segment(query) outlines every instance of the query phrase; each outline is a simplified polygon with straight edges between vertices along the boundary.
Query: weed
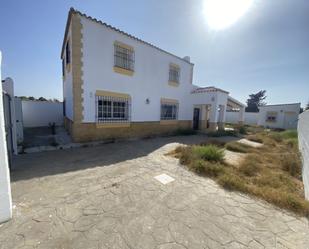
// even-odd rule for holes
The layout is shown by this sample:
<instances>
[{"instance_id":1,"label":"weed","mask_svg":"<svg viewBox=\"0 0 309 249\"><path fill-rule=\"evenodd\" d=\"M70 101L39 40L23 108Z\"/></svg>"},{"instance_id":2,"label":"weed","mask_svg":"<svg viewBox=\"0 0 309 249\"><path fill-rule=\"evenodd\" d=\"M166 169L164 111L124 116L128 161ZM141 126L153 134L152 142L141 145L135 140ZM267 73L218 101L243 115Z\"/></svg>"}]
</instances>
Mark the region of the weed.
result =
<instances>
[{"instance_id":1,"label":"weed","mask_svg":"<svg viewBox=\"0 0 309 249\"><path fill-rule=\"evenodd\" d=\"M174 133L174 135L179 136L195 135L196 133L196 131L192 129L186 129L181 128L177 129Z\"/></svg>"},{"instance_id":2,"label":"weed","mask_svg":"<svg viewBox=\"0 0 309 249\"><path fill-rule=\"evenodd\" d=\"M218 183L224 188L229 190L233 190L247 192L247 187L245 182L242 178L237 175L235 175L230 173L222 175L218 179Z\"/></svg>"},{"instance_id":3,"label":"weed","mask_svg":"<svg viewBox=\"0 0 309 249\"><path fill-rule=\"evenodd\" d=\"M233 130L220 130L213 132L209 132L206 134L210 137L219 137L228 136L232 136L236 137L237 136L237 132Z\"/></svg>"},{"instance_id":4,"label":"weed","mask_svg":"<svg viewBox=\"0 0 309 249\"><path fill-rule=\"evenodd\" d=\"M263 143L263 139L260 137L256 135L249 135L247 138L248 140L259 143Z\"/></svg>"},{"instance_id":5,"label":"weed","mask_svg":"<svg viewBox=\"0 0 309 249\"><path fill-rule=\"evenodd\" d=\"M248 155L242 162L240 166L239 167L239 171L245 175L250 177L255 176L260 172L261 168L261 163L259 159L256 155Z\"/></svg>"},{"instance_id":6,"label":"weed","mask_svg":"<svg viewBox=\"0 0 309 249\"><path fill-rule=\"evenodd\" d=\"M197 155L195 156L204 160L212 161L217 162L223 161L224 157L224 153L221 149L216 146L212 145L209 145L205 146L194 146L192 147L192 151L193 155Z\"/></svg>"}]
</instances>

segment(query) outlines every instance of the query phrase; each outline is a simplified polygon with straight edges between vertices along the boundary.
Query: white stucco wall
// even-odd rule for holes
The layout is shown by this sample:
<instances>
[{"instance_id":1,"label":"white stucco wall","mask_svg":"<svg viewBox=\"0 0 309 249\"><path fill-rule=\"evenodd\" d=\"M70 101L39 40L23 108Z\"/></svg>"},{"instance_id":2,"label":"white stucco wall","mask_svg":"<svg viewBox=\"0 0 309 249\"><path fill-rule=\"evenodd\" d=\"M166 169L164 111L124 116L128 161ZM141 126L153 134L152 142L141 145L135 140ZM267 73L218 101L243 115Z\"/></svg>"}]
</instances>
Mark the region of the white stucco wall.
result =
<instances>
[{"instance_id":1,"label":"white stucco wall","mask_svg":"<svg viewBox=\"0 0 309 249\"><path fill-rule=\"evenodd\" d=\"M305 196L308 201L309 199L309 110L308 110L299 115L298 128L298 130L299 148L302 155L303 163L302 174L305 192Z\"/></svg>"},{"instance_id":2,"label":"white stucco wall","mask_svg":"<svg viewBox=\"0 0 309 249\"><path fill-rule=\"evenodd\" d=\"M257 125L259 116L259 113L244 112L244 124L249 125ZM226 122L229 123L235 124L239 123L240 119L240 113L238 112L226 112Z\"/></svg>"},{"instance_id":3,"label":"white stucco wall","mask_svg":"<svg viewBox=\"0 0 309 249\"><path fill-rule=\"evenodd\" d=\"M189 103L189 96L192 89L191 72L193 65L183 60L152 47L99 24L82 17L83 49L83 79L84 83L83 87L84 93L83 97L84 101L84 122L95 122L95 94L96 90L103 90L129 94L132 100L131 115L132 122L147 121L160 121L160 98L178 99L179 103L179 109L178 120L191 120L193 115L193 108L192 103ZM134 47L135 55L134 73L132 77L113 72L114 60L114 41L119 41ZM180 84L177 88L168 85L170 63L174 63L180 66ZM146 104L147 97L151 102Z\"/></svg>"},{"instance_id":4,"label":"white stucco wall","mask_svg":"<svg viewBox=\"0 0 309 249\"><path fill-rule=\"evenodd\" d=\"M297 129L297 123L298 117L300 110L300 103L296 103L294 104L272 105L268 105L259 107L259 113L258 125L271 128L293 129ZM277 118L276 122L266 122L267 111L268 112L277 112Z\"/></svg>"},{"instance_id":5,"label":"white stucco wall","mask_svg":"<svg viewBox=\"0 0 309 249\"><path fill-rule=\"evenodd\" d=\"M24 127L37 127L48 126L50 122L51 123L55 122L57 126L58 125L63 125L63 104L62 102L58 103L46 101L22 101L22 105L23 123Z\"/></svg>"},{"instance_id":6,"label":"white stucco wall","mask_svg":"<svg viewBox=\"0 0 309 249\"><path fill-rule=\"evenodd\" d=\"M4 122L3 102L1 96L0 103L0 223L9 220L12 216L12 202L11 198L10 179L8 163L8 157L7 155L6 140ZM1 50L0 52L0 81L1 79L1 65L2 57ZM2 84L0 84L0 92L2 95Z\"/></svg>"}]
</instances>

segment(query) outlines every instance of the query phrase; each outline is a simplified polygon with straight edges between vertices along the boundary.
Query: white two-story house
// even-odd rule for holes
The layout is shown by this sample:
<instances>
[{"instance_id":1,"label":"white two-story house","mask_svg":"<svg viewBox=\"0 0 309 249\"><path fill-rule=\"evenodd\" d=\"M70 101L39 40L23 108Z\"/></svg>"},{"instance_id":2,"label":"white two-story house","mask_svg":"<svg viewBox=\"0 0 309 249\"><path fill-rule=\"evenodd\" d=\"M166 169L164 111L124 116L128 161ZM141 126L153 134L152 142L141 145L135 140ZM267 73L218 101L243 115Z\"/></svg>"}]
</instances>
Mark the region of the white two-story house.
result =
<instances>
[{"instance_id":1,"label":"white two-story house","mask_svg":"<svg viewBox=\"0 0 309 249\"><path fill-rule=\"evenodd\" d=\"M232 104L243 106L237 101L231 102L227 92L214 87L199 88L192 83L194 65L188 56L181 58L98 20L72 9L69 12L63 43L61 55L63 72L63 82L65 125L74 140L79 142L115 138L142 137L172 132L178 129L212 129L223 128L225 120L225 112L228 101Z\"/></svg>"}]
</instances>

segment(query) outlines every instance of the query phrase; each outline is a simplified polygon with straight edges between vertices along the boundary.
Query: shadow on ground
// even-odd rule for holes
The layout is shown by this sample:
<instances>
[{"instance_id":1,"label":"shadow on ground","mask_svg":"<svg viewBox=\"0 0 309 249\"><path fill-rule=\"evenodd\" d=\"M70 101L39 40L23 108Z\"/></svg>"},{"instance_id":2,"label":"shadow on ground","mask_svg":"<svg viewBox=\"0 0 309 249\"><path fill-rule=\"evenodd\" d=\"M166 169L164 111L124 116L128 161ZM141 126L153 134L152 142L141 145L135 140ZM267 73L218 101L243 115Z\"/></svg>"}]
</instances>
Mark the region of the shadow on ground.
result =
<instances>
[{"instance_id":1,"label":"shadow on ground","mask_svg":"<svg viewBox=\"0 0 309 249\"><path fill-rule=\"evenodd\" d=\"M90 168L97 167L106 166L124 161L146 156L150 153L165 145L173 142L187 144L191 144L203 142L207 139L207 135L196 135L192 136L186 136L164 137L138 140L136 141L124 141L111 144L94 147L78 148L63 150L26 154L16 156L13 160L13 165L11 173L11 177L12 181L16 181L58 174Z\"/></svg>"}]
</instances>

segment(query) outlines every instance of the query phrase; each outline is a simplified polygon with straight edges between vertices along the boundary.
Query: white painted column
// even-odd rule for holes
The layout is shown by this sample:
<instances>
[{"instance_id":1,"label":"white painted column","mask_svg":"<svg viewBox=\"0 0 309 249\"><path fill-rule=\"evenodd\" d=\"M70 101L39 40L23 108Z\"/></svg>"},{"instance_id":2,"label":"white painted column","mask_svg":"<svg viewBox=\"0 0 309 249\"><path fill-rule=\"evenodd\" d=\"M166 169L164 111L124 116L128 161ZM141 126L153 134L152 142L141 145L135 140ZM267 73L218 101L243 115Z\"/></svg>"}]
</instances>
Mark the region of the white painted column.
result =
<instances>
[{"instance_id":1,"label":"white painted column","mask_svg":"<svg viewBox=\"0 0 309 249\"><path fill-rule=\"evenodd\" d=\"M3 102L2 93L2 84L0 84L0 92L1 96L0 103L0 223L9 220L12 216L12 202L11 198L10 177L9 172L8 159L6 143L5 127L4 116ZM1 51L0 52L0 80L1 78L1 62L2 58Z\"/></svg>"},{"instance_id":2,"label":"white painted column","mask_svg":"<svg viewBox=\"0 0 309 249\"><path fill-rule=\"evenodd\" d=\"M211 105L209 117L209 130L212 131L216 131L217 127L218 117L218 110L219 106L216 104L215 103L211 104Z\"/></svg>"},{"instance_id":3,"label":"white painted column","mask_svg":"<svg viewBox=\"0 0 309 249\"><path fill-rule=\"evenodd\" d=\"M225 113L226 115L225 105L220 105L219 119L218 124L218 129L223 130L224 130L225 120Z\"/></svg>"},{"instance_id":4,"label":"white painted column","mask_svg":"<svg viewBox=\"0 0 309 249\"><path fill-rule=\"evenodd\" d=\"M239 123L240 125L244 125L245 110L245 107L240 107L239 116Z\"/></svg>"}]
</instances>

